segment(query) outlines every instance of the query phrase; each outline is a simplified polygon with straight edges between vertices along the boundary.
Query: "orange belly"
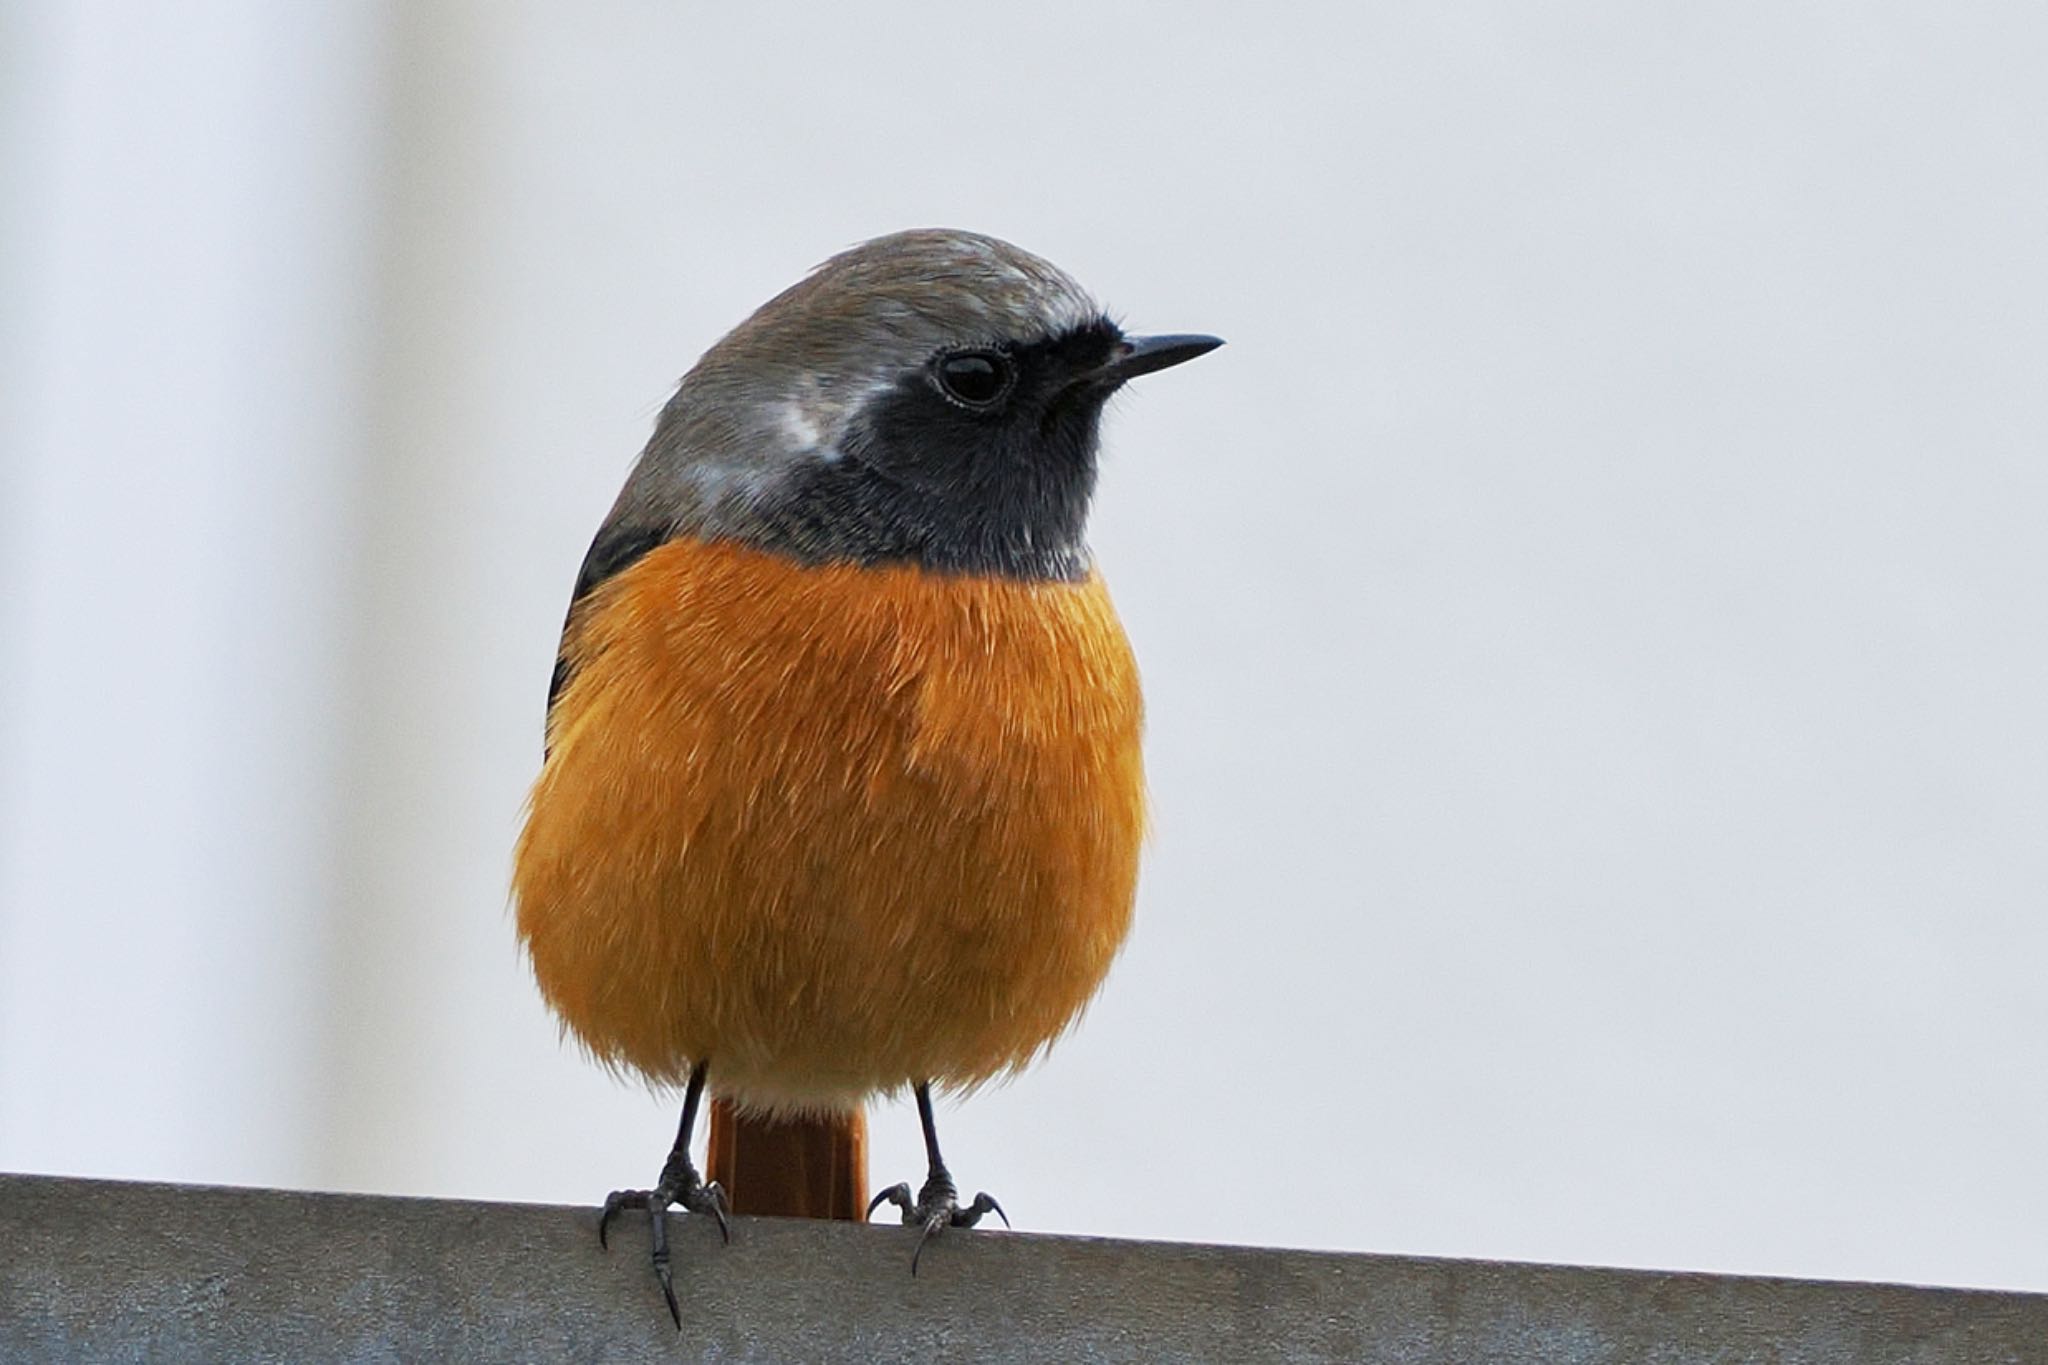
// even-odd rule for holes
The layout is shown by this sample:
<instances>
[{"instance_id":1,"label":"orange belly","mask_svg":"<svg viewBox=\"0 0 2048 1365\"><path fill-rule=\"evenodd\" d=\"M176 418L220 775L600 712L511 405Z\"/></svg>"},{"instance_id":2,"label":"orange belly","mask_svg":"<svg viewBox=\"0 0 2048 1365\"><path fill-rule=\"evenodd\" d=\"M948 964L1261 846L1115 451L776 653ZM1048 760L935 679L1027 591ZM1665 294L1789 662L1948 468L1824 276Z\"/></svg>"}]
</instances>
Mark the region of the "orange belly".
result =
<instances>
[{"instance_id":1,"label":"orange belly","mask_svg":"<svg viewBox=\"0 0 2048 1365\"><path fill-rule=\"evenodd\" d=\"M545 997L599 1059L671 1083L708 1058L712 1087L748 1106L775 1111L829 1108L920 1079L964 1087L1023 1064L1064 1029L1098 986L1129 926L1143 822L1139 686L1129 647L1101 582L1041 583L941 576L906 567L808 566L738 546L683 540L661 545L580 605L566 647L574 672L550 716L550 756L535 787L514 870L518 925Z\"/></svg>"}]
</instances>

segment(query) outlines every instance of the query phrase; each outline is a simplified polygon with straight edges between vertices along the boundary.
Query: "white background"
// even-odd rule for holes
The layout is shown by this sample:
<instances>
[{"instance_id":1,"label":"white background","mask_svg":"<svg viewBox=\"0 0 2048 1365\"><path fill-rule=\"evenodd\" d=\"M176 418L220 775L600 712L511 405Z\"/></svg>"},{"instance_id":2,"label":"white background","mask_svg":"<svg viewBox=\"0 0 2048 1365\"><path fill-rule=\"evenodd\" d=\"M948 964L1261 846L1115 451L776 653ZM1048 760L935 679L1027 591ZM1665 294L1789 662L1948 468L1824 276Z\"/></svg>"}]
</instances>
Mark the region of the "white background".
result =
<instances>
[{"instance_id":1,"label":"white background","mask_svg":"<svg viewBox=\"0 0 2048 1365\"><path fill-rule=\"evenodd\" d=\"M1059 261L1139 329L1216 331L1231 345L1118 403L1094 536L1147 674L1156 823L1135 937L1085 1024L1037 1072L941 1115L954 1168L1036 1230L2048 1288L2048 555L2047 23L2027 4L1156 6L273 6L246 0L168 17L125 4L15 5L0 26L0 1168L588 1203L658 1171L672 1106L610 1080L557 1040L512 943L504 884L562 610L578 560L675 377L718 335L824 255L880 231L939 223L993 231ZM919 1175L915 1120L900 1104L875 1113L876 1181Z\"/></svg>"}]
</instances>

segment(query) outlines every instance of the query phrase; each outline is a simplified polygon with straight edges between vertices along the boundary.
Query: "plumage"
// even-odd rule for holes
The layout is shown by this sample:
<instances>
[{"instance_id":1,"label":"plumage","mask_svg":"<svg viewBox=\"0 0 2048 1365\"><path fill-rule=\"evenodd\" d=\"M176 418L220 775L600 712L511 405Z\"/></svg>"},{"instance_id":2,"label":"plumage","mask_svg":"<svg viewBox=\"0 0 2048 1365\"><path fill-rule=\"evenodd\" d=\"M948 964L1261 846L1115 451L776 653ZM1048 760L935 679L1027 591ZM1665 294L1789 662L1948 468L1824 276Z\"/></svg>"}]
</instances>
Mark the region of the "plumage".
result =
<instances>
[{"instance_id":1,"label":"plumage","mask_svg":"<svg viewBox=\"0 0 2048 1365\"><path fill-rule=\"evenodd\" d=\"M1128 927L1143 820L1138 674L1101 579L1070 583L934 575L910 566L807 565L740 545L684 539L663 545L596 589L579 609L564 650L572 672L550 724L550 750L516 859L518 922L543 992L577 1038L604 1061L678 1084L698 1058L716 1058L712 1088L765 1111L838 1108L924 1078L963 1088L1024 1063L1062 1031L1099 983Z\"/></svg>"}]
</instances>

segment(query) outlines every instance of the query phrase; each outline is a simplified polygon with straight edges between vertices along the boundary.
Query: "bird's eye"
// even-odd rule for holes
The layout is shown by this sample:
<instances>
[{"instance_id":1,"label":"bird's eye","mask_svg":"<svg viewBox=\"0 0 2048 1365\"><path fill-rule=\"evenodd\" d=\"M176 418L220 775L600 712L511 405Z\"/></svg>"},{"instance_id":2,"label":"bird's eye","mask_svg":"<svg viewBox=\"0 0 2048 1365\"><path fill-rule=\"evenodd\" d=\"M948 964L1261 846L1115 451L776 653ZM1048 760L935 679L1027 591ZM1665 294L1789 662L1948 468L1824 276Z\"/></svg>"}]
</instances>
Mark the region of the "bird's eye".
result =
<instances>
[{"instance_id":1,"label":"bird's eye","mask_svg":"<svg viewBox=\"0 0 2048 1365\"><path fill-rule=\"evenodd\" d=\"M978 409L992 408L1008 394L1015 377L1009 357L997 350L974 350L950 353L938 361L936 373L939 385L948 398L966 407Z\"/></svg>"}]
</instances>

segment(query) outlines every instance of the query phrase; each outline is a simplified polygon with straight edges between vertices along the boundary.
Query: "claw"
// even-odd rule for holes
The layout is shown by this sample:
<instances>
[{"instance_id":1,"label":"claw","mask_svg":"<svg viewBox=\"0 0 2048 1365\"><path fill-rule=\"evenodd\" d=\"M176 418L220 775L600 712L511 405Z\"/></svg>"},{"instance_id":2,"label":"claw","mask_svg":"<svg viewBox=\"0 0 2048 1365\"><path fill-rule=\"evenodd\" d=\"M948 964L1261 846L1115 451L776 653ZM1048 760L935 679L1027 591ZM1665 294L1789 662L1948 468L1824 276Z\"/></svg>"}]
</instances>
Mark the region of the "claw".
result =
<instances>
[{"instance_id":1,"label":"claw","mask_svg":"<svg viewBox=\"0 0 2048 1365\"><path fill-rule=\"evenodd\" d=\"M653 1268L678 1331L682 1329L680 1313L674 1290L671 1263L666 1234L667 1217L664 1199L657 1198L649 1201L650 1229Z\"/></svg>"},{"instance_id":2,"label":"claw","mask_svg":"<svg viewBox=\"0 0 2048 1365\"><path fill-rule=\"evenodd\" d=\"M985 1214L992 1212L1001 1218L1006 1229L1012 1226L1005 1212L994 1198L986 1192L980 1192L966 1209L954 1209L951 1222L953 1226L968 1228L974 1227Z\"/></svg>"},{"instance_id":3,"label":"claw","mask_svg":"<svg viewBox=\"0 0 2048 1365\"><path fill-rule=\"evenodd\" d=\"M679 1188L670 1188L666 1180L651 1191L615 1191L607 1197L599 1220L600 1245L608 1248L608 1224L623 1209L645 1210L649 1216L652 1265L671 1316L680 1332L682 1326L679 1302L675 1290L667 1233L669 1205L677 1205L691 1213L708 1214L716 1219L723 1241L730 1245L731 1237L726 1200L722 1189L716 1182L698 1184L693 1170L677 1178L683 1182Z\"/></svg>"},{"instance_id":4,"label":"claw","mask_svg":"<svg viewBox=\"0 0 2048 1365\"><path fill-rule=\"evenodd\" d=\"M994 1212L1008 1228L1010 1221L998 1202L986 1192L977 1193L972 1203L964 1207L958 1205L956 1189L949 1173L942 1166L934 1169L914 1199L906 1182L884 1189L873 1197L867 1211L870 1218L885 1202L901 1209L903 1225L922 1227L911 1261L911 1273L917 1274L923 1251L930 1240L949 1227L972 1228L987 1214Z\"/></svg>"},{"instance_id":5,"label":"claw","mask_svg":"<svg viewBox=\"0 0 2048 1365\"><path fill-rule=\"evenodd\" d=\"M656 1274L667 1306L675 1326L679 1333L682 1329L680 1311L673 1284L670 1268L665 1262L656 1266Z\"/></svg>"},{"instance_id":6,"label":"claw","mask_svg":"<svg viewBox=\"0 0 2048 1365\"><path fill-rule=\"evenodd\" d=\"M867 1208L867 1217L871 1218L878 1208L885 1203L893 1204L902 1210L905 1216L903 1221L908 1225L916 1220L914 1206L911 1193L907 1183L899 1183L883 1190L874 1196Z\"/></svg>"},{"instance_id":7,"label":"claw","mask_svg":"<svg viewBox=\"0 0 2048 1365\"><path fill-rule=\"evenodd\" d=\"M625 1208L647 1208L647 1191L615 1191L608 1195L602 1210L598 1229L601 1247L608 1249L608 1225L615 1215Z\"/></svg>"},{"instance_id":8,"label":"claw","mask_svg":"<svg viewBox=\"0 0 2048 1365\"><path fill-rule=\"evenodd\" d=\"M927 1244L946 1224L946 1215L942 1212L935 1214L924 1222L923 1229L913 1253L910 1270L913 1277L917 1275L922 1252Z\"/></svg>"},{"instance_id":9,"label":"claw","mask_svg":"<svg viewBox=\"0 0 2048 1365\"><path fill-rule=\"evenodd\" d=\"M729 1246L731 1239L727 1200L721 1185L714 1181L700 1186L695 1194L684 1198L684 1206L695 1212L712 1214L720 1229L723 1243Z\"/></svg>"}]
</instances>

